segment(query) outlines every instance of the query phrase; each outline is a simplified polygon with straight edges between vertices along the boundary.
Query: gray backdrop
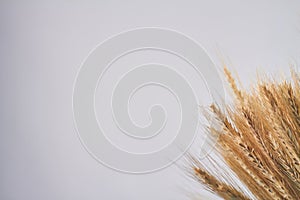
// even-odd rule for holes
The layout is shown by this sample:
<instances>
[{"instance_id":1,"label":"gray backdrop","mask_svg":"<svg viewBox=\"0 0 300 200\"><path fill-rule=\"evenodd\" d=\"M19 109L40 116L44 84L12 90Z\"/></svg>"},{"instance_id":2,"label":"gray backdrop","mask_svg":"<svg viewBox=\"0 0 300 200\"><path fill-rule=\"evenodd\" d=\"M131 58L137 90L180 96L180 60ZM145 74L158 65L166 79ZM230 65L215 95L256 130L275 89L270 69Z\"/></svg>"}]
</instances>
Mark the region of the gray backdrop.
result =
<instances>
[{"instance_id":1,"label":"gray backdrop","mask_svg":"<svg viewBox=\"0 0 300 200\"><path fill-rule=\"evenodd\" d=\"M256 78L256 70L270 74L288 74L290 63L295 64L300 61L300 1L293 0L269 1L254 0L241 2L237 0L221 1L155 1L103 1L20 1L0 1L0 90L1 94L0 107L0 199L15 200L27 199L60 200L102 199L147 200L159 199L176 200L188 199L183 190L192 191L195 186L184 179L181 171L175 165L151 174L134 175L117 172L102 165L92 158L83 147L76 133L72 110L72 91L77 72L82 62L94 47L109 37L120 32L140 27L158 27L176 30L192 38L202 45L220 69L222 58L228 63L230 68L238 73L246 89ZM210 99L202 78L196 77L178 62L165 55L156 55L158 52L145 52L122 62L126 64L135 60L152 57L164 59L178 66L177 70L185 72L199 99L199 104L208 106ZM147 95L153 96L152 92L158 92L163 99L167 98L164 91L149 88L135 97L137 104L130 105L135 123L146 124L149 120L143 111L143 106L148 105L141 97ZM167 135L155 143L144 145L133 145L126 140L120 140L117 134L111 134L110 138L120 145L131 150L151 151L169 140L173 135ZM176 130L176 116L166 135ZM171 105L175 104L174 99L164 100ZM199 188L198 192L207 194ZM114 77L114 72L108 76ZM176 111L176 107L169 110Z\"/></svg>"}]
</instances>

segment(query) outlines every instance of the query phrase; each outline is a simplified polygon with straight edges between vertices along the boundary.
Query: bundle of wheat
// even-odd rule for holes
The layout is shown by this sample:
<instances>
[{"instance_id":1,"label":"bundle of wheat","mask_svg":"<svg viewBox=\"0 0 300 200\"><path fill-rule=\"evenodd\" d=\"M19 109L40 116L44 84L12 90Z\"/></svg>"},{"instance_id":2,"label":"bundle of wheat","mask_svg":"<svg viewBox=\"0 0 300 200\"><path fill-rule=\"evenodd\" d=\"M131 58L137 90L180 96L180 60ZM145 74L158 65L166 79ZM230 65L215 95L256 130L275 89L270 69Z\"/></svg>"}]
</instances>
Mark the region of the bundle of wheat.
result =
<instances>
[{"instance_id":1,"label":"bundle of wheat","mask_svg":"<svg viewBox=\"0 0 300 200\"><path fill-rule=\"evenodd\" d=\"M271 80L265 81L260 80L251 92L239 90L229 71L225 67L224 71L230 85L236 97L233 105L225 107L226 113L222 111L217 105L211 105L210 110L212 116L220 123L222 128L217 128L212 125L208 126L209 134L218 136L216 142L216 150L233 172L252 194L252 197L248 195L235 184L230 184L230 181L221 180L218 176L214 175L205 168L203 161L195 156L189 155L189 159L193 178L194 178L206 187L206 189L225 199L253 199L251 198L266 200L270 199L300 199L300 79L298 74L291 69L292 81L284 81L280 83ZM227 179L231 178L227 175Z\"/></svg>"}]
</instances>

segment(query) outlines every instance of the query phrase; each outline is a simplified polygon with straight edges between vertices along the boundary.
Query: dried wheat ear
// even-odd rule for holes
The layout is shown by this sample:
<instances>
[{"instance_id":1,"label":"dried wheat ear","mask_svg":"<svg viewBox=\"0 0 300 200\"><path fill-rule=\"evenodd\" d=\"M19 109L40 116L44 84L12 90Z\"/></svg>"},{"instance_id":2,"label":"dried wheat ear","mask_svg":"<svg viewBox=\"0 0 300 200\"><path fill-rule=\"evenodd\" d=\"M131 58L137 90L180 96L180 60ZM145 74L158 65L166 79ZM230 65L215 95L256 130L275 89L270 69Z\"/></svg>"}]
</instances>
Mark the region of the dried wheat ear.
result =
<instances>
[{"instance_id":1,"label":"dried wheat ear","mask_svg":"<svg viewBox=\"0 0 300 200\"><path fill-rule=\"evenodd\" d=\"M299 74L295 70L291 70L292 80L278 83L273 80L259 80L251 91L240 90L237 86L228 69L224 67L224 72L236 98L232 105L227 105L223 112L217 105L211 105L209 117L213 117L221 126L217 128L213 125L208 125L207 129L212 138L216 138L215 148L222 159L235 175L244 185L250 193L250 195L233 183L231 175L224 176L213 175L205 165L202 159L197 158L197 155L188 155L189 167L188 169L191 176L197 181L204 185L207 190L226 200L237 199L259 199L257 200L291 199L300 200L300 91L300 81ZM216 166L219 163L211 157L210 159Z\"/></svg>"}]
</instances>

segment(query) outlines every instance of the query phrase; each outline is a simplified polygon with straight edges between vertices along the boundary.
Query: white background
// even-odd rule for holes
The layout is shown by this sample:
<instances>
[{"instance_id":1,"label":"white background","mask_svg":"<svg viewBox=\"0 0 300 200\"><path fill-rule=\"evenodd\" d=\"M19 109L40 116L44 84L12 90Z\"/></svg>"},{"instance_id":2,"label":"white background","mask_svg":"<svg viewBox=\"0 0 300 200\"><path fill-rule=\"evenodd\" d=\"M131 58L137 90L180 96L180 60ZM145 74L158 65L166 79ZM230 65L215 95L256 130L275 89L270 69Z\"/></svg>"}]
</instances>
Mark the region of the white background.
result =
<instances>
[{"instance_id":1,"label":"white background","mask_svg":"<svg viewBox=\"0 0 300 200\"><path fill-rule=\"evenodd\" d=\"M109 37L122 31L140 27L159 27L172 29L184 33L203 45L215 63L221 68L221 60L225 59L231 69L236 71L245 87L256 79L256 70L272 74L288 73L290 64L300 62L300 1L293 0L279 1L240 1L236 0L220 1L155 1L103 1L47 1L0 1L0 86L1 98L0 110L0 199L15 200L33 199L54 200L79 200L83 199L94 200L115 200L119 199L130 200L178 200L187 199L182 189L189 189L189 183L184 181L183 175L177 167L173 166L153 174L133 175L119 173L103 166L93 159L83 148L76 134L72 113L72 91L77 71L88 54L95 46Z\"/></svg>"}]
</instances>

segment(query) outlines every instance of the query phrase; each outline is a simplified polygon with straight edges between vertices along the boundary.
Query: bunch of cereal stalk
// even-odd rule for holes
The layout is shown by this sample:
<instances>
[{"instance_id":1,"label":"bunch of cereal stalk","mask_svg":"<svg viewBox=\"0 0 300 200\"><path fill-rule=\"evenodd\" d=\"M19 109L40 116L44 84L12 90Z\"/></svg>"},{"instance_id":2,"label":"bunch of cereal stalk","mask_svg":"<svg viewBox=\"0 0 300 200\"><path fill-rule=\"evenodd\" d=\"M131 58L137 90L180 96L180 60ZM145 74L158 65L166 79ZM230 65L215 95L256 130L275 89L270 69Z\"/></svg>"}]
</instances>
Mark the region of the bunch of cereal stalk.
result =
<instances>
[{"instance_id":1,"label":"bunch of cereal stalk","mask_svg":"<svg viewBox=\"0 0 300 200\"><path fill-rule=\"evenodd\" d=\"M227 68L223 69L235 96L235 100L233 104L222 111L218 105L211 105L209 117L213 117L218 123L220 127L218 128L213 125L209 125L207 129L212 138L216 138L215 149L225 163L244 186L250 191L250 195L242 189L233 181L231 175L217 175L212 173L202 160L191 154L188 156L189 164L189 173L195 180L205 186L206 189L224 199L254 199L263 200L300 199L300 80L299 75L295 70L291 70L292 80L278 83L273 80L264 81L259 80L254 88L249 92L239 89ZM210 161L215 165L219 164L211 156Z\"/></svg>"}]
</instances>

